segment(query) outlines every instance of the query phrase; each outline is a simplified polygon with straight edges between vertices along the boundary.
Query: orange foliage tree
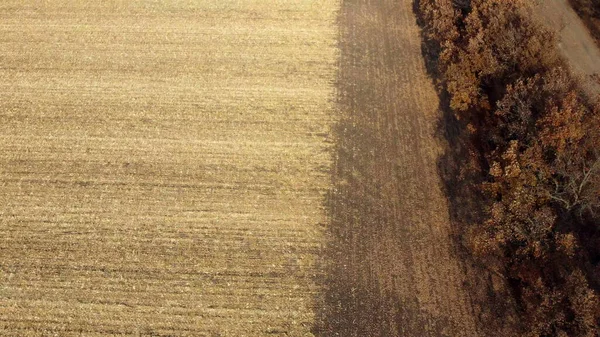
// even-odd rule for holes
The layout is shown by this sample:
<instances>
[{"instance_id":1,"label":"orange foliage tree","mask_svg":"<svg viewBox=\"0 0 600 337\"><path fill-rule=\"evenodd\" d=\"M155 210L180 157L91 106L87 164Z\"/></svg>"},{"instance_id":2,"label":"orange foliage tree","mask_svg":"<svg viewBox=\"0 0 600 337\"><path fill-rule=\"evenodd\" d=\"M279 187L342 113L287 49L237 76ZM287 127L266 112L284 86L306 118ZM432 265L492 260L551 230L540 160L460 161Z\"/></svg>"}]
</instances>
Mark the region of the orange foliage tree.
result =
<instances>
[{"instance_id":1,"label":"orange foliage tree","mask_svg":"<svg viewBox=\"0 0 600 337\"><path fill-rule=\"evenodd\" d=\"M517 300L523 312L527 336L600 336L600 307L597 292L599 288L600 234L600 131L600 110L584 99L576 82L565 68L556 51L552 34L533 22L527 1L481 0L464 1L436 0L421 0L420 8L428 37L438 51L437 66L442 88L449 98L449 107L462 126L462 137L467 140L472 158L463 158L462 184L477 184L480 195L484 196L482 220L475 223L465 222L461 227L472 253L495 265L516 288Z\"/></svg>"}]
</instances>

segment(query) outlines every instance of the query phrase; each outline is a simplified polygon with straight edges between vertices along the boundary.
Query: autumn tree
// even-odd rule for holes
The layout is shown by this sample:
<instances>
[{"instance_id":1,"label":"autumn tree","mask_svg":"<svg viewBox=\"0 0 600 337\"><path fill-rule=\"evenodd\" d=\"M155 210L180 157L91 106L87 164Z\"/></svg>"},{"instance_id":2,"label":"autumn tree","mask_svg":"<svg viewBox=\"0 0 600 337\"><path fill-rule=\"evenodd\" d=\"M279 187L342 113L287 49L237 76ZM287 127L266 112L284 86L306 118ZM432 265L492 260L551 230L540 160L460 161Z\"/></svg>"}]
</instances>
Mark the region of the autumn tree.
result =
<instances>
[{"instance_id":1,"label":"autumn tree","mask_svg":"<svg viewBox=\"0 0 600 337\"><path fill-rule=\"evenodd\" d=\"M483 205L482 216L479 221L466 221L461 224L462 232L473 254L481 258L496 272L504 275L516 289L524 316L527 336L593 336L599 334L600 314L597 292L600 287L600 266L600 152L600 109L590 104L580 92L579 86L558 56L552 34L542 28L531 19L531 9L526 1L481 0L461 1L439 0L422 0L420 6L426 25L427 37L435 42L438 49L437 65L442 89L448 96L450 108L461 126L462 138L467 140L466 151L461 151L459 182L479 187L471 198L483 198L477 203L461 203Z\"/></svg>"}]
</instances>

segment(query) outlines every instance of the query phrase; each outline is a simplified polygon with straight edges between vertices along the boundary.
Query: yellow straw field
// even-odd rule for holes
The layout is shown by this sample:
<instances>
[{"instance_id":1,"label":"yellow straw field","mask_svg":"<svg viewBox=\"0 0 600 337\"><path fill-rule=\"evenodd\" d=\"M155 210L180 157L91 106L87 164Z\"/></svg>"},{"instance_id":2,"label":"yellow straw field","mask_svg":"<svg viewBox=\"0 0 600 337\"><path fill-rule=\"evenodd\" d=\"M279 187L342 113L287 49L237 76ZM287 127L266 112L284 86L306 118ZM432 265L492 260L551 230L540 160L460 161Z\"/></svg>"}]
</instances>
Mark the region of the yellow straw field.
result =
<instances>
[{"instance_id":1,"label":"yellow straw field","mask_svg":"<svg viewBox=\"0 0 600 337\"><path fill-rule=\"evenodd\" d=\"M335 1L288 0L284 1L239 0L171 1L3 0L0 4L0 336L262 336L306 336L314 323L319 255L324 243L324 196L330 183L331 150L328 135L334 119L333 106L337 33L335 19L339 4Z\"/></svg>"}]
</instances>

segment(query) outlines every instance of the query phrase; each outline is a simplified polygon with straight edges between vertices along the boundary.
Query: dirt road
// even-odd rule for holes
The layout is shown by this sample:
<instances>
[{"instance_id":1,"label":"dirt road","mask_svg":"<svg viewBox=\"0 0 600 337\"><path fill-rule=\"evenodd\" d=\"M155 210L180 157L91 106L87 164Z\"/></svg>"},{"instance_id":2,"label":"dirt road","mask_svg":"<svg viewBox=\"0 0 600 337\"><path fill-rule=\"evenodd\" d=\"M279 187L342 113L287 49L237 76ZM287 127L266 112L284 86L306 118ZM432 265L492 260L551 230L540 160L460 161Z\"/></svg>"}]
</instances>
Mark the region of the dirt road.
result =
<instances>
[{"instance_id":1,"label":"dirt road","mask_svg":"<svg viewBox=\"0 0 600 337\"><path fill-rule=\"evenodd\" d=\"M331 242L329 249L329 278L326 283L326 302L320 313L319 336L479 336L475 311L465 287L466 271L457 257L450 236L451 231L447 201L443 193L436 163L442 150L437 124L441 116L437 94L427 73L421 51L421 38L410 0L352 0L343 2L340 17L340 40L341 56L338 80L341 121L337 128L334 188L329 201L332 221Z\"/></svg>"},{"instance_id":2,"label":"dirt road","mask_svg":"<svg viewBox=\"0 0 600 337\"><path fill-rule=\"evenodd\" d=\"M600 50L589 32L579 17L569 4L567 0L543 0L538 6L535 12L539 14L544 23L551 29L557 32L559 42L558 46L560 51L567 61L575 74L583 78L584 89L592 96L597 96L600 92L600 77L593 79L594 74L600 75Z\"/></svg>"},{"instance_id":3,"label":"dirt road","mask_svg":"<svg viewBox=\"0 0 600 337\"><path fill-rule=\"evenodd\" d=\"M240 1L6 0L0 1L0 336L307 336L314 322L317 258L323 245L324 196L330 185L331 150L326 138L332 123L336 51L336 1L279 1L247 0Z\"/></svg>"}]
</instances>

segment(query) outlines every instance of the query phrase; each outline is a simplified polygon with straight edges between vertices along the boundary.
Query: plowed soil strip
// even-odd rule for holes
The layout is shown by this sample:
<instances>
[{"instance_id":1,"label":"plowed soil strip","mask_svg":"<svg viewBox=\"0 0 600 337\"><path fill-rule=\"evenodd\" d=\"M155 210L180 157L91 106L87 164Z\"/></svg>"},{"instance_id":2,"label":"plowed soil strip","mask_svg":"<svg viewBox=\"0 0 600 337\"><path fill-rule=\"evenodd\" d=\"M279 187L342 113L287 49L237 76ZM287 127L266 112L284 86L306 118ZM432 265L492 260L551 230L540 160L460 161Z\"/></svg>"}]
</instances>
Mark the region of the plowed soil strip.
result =
<instances>
[{"instance_id":1,"label":"plowed soil strip","mask_svg":"<svg viewBox=\"0 0 600 337\"><path fill-rule=\"evenodd\" d=\"M276 1L248 0L238 1L4 0L0 2L0 336L91 336L114 335L191 336L305 336L313 325L318 267L315 262L323 244L324 196L329 187L331 157L326 140L332 121L332 99L336 56L336 1Z\"/></svg>"},{"instance_id":2,"label":"plowed soil strip","mask_svg":"<svg viewBox=\"0 0 600 337\"><path fill-rule=\"evenodd\" d=\"M438 98L425 68L418 25L409 0L349 0L343 2L341 16L339 92L342 119L339 125L334 190L330 199L333 224L330 251L330 276L325 304L320 314L319 332L324 336L477 336L475 316L468 292L463 288L466 273L454 253L446 198L443 194L436 164L442 148L438 141L436 126L440 117Z\"/></svg>"}]
</instances>

